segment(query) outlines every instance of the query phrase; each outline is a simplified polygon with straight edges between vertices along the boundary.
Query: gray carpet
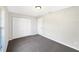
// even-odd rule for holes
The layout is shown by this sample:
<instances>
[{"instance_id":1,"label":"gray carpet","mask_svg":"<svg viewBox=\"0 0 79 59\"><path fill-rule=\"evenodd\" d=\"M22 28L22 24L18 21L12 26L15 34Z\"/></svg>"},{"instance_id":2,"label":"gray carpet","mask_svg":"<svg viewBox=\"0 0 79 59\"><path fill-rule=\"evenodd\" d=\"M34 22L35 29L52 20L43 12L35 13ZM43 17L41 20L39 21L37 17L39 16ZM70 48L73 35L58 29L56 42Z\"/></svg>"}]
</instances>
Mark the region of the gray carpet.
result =
<instances>
[{"instance_id":1,"label":"gray carpet","mask_svg":"<svg viewBox=\"0 0 79 59\"><path fill-rule=\"evenodd\" d=\"M32 35L34 36L30 36L16 39L9 41L9 43L8 47L7 52L78 52L78 51L69 47L63 45L51 40L39 35Z\"/></svg>"}]
</instances>

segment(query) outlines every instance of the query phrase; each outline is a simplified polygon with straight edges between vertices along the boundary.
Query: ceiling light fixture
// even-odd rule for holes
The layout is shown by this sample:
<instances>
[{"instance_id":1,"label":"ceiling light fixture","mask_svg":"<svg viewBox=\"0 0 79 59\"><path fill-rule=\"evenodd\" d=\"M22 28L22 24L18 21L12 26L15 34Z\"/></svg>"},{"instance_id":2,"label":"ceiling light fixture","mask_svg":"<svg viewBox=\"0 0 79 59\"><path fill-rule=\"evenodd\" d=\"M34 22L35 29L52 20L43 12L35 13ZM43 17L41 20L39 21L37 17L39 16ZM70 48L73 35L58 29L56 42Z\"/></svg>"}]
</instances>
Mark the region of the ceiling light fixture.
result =
<instances>
[{"instance_id":1,"label":"ceiling light fixture","mask_svg":"<svg viewBox=\"0 0 79 59\"><path fill-rule=\"evenodd\" d=\"M35 6L36 9L41 9L43 7L39 6Z\"/></svg>"}]
</instances>

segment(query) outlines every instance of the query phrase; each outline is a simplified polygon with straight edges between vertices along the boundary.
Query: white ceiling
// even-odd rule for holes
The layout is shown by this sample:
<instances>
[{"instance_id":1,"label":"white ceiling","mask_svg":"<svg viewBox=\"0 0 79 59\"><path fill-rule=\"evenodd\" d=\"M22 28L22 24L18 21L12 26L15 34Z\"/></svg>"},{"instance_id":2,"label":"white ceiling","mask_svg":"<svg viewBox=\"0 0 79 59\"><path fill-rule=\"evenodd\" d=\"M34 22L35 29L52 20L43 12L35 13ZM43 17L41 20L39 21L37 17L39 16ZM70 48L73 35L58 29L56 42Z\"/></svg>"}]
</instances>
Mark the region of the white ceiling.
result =
<instances>
[{"instance_id":1,"label":"white ceiling","mask_svg":"<svg viewBox=\"0 0 79 59\"><path fill-rule=\"evenodd\" d=\"M38 10L34 8L36 7L32 6L8 6L8 8L9 12L21 14L30 16L37 17L44 15L50 12L53 12L66 8L70 7L68 6L42 6L42 9Z\"/></svg>"}]
</instances>

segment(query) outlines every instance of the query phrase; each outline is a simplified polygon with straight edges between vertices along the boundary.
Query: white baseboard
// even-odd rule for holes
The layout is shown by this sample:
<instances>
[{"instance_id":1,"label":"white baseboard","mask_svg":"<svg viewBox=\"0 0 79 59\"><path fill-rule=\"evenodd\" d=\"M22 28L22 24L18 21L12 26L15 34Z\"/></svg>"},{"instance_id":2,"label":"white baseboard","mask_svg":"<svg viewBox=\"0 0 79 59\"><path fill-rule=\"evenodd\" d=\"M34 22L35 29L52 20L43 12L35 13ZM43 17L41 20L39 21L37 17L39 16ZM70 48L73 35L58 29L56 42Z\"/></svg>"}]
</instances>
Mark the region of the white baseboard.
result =
<instances>
[{"instance_id":1,"label":"white baseboard","mask_svg":"<svg viewBox=\"0 0 79 59\"><path fill-rule=\"evenodd\" d=\"M59 43L61 44L69 47L79 51L79 49L73 46L69 45L65 43L54 39L45 35L41 34L38 34L49 39Z\"/></svg>"}]
</instances>

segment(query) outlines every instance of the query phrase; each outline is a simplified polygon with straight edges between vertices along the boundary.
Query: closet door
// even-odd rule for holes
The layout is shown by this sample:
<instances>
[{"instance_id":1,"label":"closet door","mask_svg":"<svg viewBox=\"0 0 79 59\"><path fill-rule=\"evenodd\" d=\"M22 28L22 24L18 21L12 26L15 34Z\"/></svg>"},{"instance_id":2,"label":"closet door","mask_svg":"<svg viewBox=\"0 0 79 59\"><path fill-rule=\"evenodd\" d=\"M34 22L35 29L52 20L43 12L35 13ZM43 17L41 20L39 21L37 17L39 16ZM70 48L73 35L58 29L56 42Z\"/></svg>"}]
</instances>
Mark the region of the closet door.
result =
<instances>
[{"instance_id":1,"label":"closet door","mask_svg":"<svg viewBox=\"0 0 79 59\"><path fill-rule=\"evenodd\" d=\"M31 34L31 20L26 18L13 17L13 39L19 38L22 37L27 36Z\"/></svg>"}]
</instances>

